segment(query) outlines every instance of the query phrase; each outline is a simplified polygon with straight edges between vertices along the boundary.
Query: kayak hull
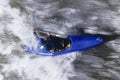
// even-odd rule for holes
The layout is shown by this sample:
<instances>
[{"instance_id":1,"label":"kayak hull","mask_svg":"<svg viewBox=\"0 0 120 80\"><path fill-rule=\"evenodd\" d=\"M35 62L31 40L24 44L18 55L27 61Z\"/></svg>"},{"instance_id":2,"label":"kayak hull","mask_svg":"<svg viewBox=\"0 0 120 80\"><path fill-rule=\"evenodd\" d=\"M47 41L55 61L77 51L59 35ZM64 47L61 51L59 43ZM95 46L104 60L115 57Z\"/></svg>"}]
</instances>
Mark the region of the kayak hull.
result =
<instances>
[{"instance_id":1,"label":"kayak hull","mask_svg":"<svg viewBox=\"0 0 120 80\"><path fill-rule=\"evenodd\" d=\"M23 48L24 50L30 53L34 53L41 55L51 56L55 56L69 53L77 51L82 51L93 47L102 43L103 42L103 38L100 36L94 36L86 35L83 35L79 36L70 36L66 37L70 40L70 47L62 50L61 51L53 52L48 52L43 50L39 50L39 48L34 49L32 52L31 51L26 49L27 48Z\"/></svg>"}]
</instances>

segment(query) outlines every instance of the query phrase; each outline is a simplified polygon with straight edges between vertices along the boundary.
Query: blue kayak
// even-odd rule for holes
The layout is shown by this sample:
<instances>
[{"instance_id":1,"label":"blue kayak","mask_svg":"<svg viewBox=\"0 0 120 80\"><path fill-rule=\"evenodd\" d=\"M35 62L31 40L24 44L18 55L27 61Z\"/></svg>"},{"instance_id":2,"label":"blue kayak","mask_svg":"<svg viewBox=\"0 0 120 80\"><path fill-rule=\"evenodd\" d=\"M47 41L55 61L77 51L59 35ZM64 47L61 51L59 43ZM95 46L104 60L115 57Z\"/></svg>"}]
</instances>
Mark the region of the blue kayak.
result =
<instances>
[{"instance_id":1,"label":"blue kayak","mask_svg":"<svg viewBox=\"0 0 120 80\"><path fill-rule=\"evenodd\" d=\"M66 40L65 45L67 43L66 47L63 49L58 51L52 52L45 50L41 47L44 47L42 45L38 43L38 45L34 47L35 46L29 47L24 45L24 46L21 47L27 52L30 53L35 53L41 55L50 56L54 56L61 55L77 51L82 51L93 47L102 43L103 41L103 37L99 36L84 35L79 35L81 36L69 36L64 40Z\"/></svg>"}]
</instances>

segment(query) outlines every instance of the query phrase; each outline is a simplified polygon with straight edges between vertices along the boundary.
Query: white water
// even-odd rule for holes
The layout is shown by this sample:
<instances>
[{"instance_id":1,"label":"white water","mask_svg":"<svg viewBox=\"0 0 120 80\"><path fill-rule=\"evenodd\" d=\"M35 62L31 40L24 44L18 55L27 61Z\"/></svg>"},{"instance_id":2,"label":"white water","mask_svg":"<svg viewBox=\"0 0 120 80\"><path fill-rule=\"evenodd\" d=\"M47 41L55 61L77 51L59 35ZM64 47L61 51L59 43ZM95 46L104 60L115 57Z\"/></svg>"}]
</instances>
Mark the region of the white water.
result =
<instances>
[{"instance_id":1,"label":"white water","mask_svg":"<svg viewBox=\"0 0 120 80\"><path fill-rule=\"evenodd\" d=\"M2 67L0 70L0 80L68 80L69 77L72 77L73 73L73 68L71 63L74 59L75 58L75 54L66 55L55 57L40 56L30 55L29 54L24 52L20 47L21 44L25 44L34 43L34 37L31 29L32 29L30 24L28 22L27 24L26 16L23 14L21 14L20 10L15 8L11 8L11 7L8 0L0 0L0 16L1 20L0 23L1 25L0 30L1 28L0 34L3 34L1 35L0 46L0 53L2 58L4 54L4 58L0 60L2 60L5 59L7 63L1 62L0 65ZM20 40L16 41L12 41L16 38L12 38L10 37L11 40L10 41L9 37L5 37L10 35L15 36ZM3 37L6 38L4 39L9 41L5 41L4 41ZM9 32L5 35L4 37L5 32Z\"/></svg>"},{"instance_id":2,"label":"white water","mask_svg":"<svg viewBox=\"0 0 120 80\"><path fill-rule=\"evenodd\" d=\"M79 34L81 33L81 29L84 29L85 33L97 34L105 34L109 35L114 33L115 31L118 35L120 31L120 21L120 7L120 0L66 0L68 1L62 0L11 0L11 5L16 5L12 7L11 7L8 0L0 0L0 80L99 80L119 80L120 78L119 76L120 72L119 64L120 62L120 47L119 43L120 39L116 39L116 38L109 42L104 43L103 45L97 48L96 47L87 51L85 51L81 52L83 56L77 55L77 59L75 53L54 57L40 56L32 54L29 54L23 51L20 46L22 44L26 44L28 45L35 44L34 37L32 33L32 29L33 25L44 29L63 34ZM36 17L32 20L31 22L32 17ZM22 5L22 9L20 9L21 7ZM61 20L61 16L63 17Z\"/></svg>"}]
</instances>

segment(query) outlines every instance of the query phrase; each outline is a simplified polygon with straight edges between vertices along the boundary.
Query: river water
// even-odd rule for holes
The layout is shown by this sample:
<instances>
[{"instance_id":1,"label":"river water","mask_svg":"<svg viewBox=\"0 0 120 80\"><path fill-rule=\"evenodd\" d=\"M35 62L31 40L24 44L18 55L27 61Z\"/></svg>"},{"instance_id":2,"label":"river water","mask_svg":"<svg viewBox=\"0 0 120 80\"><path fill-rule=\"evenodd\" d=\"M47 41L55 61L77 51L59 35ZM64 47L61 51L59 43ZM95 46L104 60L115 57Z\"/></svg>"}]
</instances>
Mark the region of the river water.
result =
<instances>
[{"instance_id":1,"label":"river water","mask_svg":"<svg viewBox=\"0 0 120 80\"><path fill-rule=\"evenodd\" d=\"M0 0L0 80L120 80L120 42L119 44L120 38L119 36L120 32L120 0ZM55 32L58 33L66 35L74 35L89 34L94 35L99 34L105 37L105 41L104 43L100 45L85 51L78 52L74 52L70 54L63 55L54 57L46 56L40 56L33 54L29 54L23 51L20 46L24 44L30 45L35 43L34 39L35 39L33 35L32 30L33 27L38 27L47 31Z\"/></svg>"}]
</instances>

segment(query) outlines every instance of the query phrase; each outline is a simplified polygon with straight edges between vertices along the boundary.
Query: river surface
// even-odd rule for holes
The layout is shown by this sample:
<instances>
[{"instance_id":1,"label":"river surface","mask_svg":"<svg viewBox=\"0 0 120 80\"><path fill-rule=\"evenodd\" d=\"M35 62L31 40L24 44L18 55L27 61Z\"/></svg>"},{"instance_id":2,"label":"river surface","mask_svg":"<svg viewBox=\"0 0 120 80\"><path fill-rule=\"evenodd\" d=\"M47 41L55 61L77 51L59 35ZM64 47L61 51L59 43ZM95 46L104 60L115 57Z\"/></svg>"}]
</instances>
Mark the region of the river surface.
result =
<instances>
[{"instance_id":1,"label":"river surface","mask_svg":"<svg viewBox=\"0 0 120 80\"><path fill-rule=\"evenodd\" d=\"M120 32L120 0L0 0L0 80L120 80L120 36L119 38ZM32 28L40 28L45 30L48 31L59 33L65 35L80 35L84 34L97 35L101 35L105 37L105 39L104 43L91 49L79 52L74 52L70 54L63 55L54 57L47 56L43 56L32 54L27 53L22 50L20 46L23 44L29 45L35 43L35 39L33 34L32 32Z\"/></svg>"}]
</instances>

